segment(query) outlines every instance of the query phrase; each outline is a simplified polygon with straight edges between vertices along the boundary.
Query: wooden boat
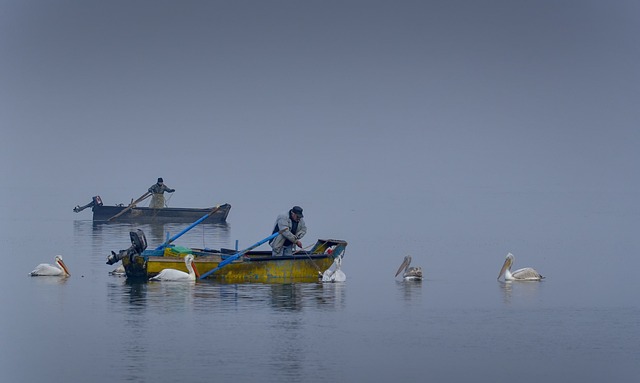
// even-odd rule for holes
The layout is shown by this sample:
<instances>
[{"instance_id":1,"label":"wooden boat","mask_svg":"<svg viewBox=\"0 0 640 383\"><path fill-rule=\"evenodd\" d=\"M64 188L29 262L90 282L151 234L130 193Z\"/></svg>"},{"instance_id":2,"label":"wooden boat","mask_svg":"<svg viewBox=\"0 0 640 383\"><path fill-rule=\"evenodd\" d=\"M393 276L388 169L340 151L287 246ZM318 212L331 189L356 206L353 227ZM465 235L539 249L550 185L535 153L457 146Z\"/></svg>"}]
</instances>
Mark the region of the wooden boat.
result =
<instances>
[{"instance_id":1,"label":"wooden boat","mask_svg":"<svg viewBox=\"0 0 640 383\"><path fill-rule=\"evenodd\" d=\"M222 249L218 250L191 248L170 245L162 249L145 250L140 253L133 251L120 258L128 278L146 280L158 274L162 270L168 268L186 271L184 257L188 254L193 254L195 266L200 275L206 278L228 283L258 282L268 283L316 282L322 277L322 273L331 266L336 257L343 257L347 244L345 240L319 239L310 251L302 251L291 256L273 257L270 250L266 251L254 250L240 252L230 249ZM228 264L220 266L226 260L232 260Z\"/></svg>"},{"instance_id":2,"label":"wooden boat","mask_svg":"<svg viewBox=\"0 0 640 383\"><path fill-rule=\"evenodd\" d=\"M212 211L215 207L201 208L182 208L168 207L157 209L158 208L142 207L136 206L137 201L132 202L131 204L126 206L122 204L112 206L103 204L100 196L94 196L89 204L82 206L76 206L73 210L77 213L87 208L91 207L93 214L93 221L108 222L135 222L139 223L152 222L191 222ZM206 218L205 223L220 223L225 222L231 207L229 204L219 205L217 210Z\"/></svg>"}]
</instances>

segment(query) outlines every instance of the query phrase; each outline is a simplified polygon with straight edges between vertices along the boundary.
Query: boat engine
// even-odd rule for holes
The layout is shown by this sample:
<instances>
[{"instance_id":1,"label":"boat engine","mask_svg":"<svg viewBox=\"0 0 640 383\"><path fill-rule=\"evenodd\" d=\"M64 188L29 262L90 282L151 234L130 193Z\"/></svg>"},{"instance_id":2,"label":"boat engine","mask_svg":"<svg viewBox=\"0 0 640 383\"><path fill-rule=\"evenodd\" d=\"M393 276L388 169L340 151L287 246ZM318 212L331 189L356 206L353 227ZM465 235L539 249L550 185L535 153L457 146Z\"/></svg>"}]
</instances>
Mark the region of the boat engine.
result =
<instances>
[{"instance_id":1,"label":"boat engine","mask_svg":"<svg viewBox=\"0 0 640 383\"><path fill-rule=\"evenodd\" d=\"M131 245L127 250L121 250L116 254L113 250L107 258L106 264L112 265L120 261L125 257L129 257L133 260L133 256L141 254L147 247L147 241L144 233L141 229L137 229L134 231L130 231L130 235Z\"/></svg>"},{"instance_id":2,"label":"boat engine","mask_svg":"<svg viewBox=\"0 0 640 383\"><path fill-rule=\"evenodd\" d=\"M83 206L79 206L79 205L74 208L73 211L77 213L87 208L95 206L102 206L103 204L102 200L101 200L100 196L93 196L91 202Z\"/></svg>"}]
</instances>

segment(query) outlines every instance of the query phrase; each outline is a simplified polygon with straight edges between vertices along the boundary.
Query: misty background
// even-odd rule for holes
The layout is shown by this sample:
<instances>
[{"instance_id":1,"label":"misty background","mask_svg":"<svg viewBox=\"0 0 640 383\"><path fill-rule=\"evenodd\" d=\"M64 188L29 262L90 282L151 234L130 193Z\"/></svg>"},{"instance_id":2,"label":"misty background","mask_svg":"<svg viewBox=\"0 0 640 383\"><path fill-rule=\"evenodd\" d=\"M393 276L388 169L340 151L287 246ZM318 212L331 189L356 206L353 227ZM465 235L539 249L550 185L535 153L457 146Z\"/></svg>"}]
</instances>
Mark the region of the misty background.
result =
<instances>
[{"instance_id":1,"label":"misty background","mask_svg":"<svg viewBox=\"0 0 640 383\"><path fill-rule=\"evenodd\" d=\"M402 253L445 244L420 238L434 228L460 236L484 236L506 242L512 234L525 237L533 230L555 232L580 223L593 200L637 223L640 74L640 5L633 1L334 1L0 1L0 130L3 232L26 216L55 221L90 218L89 210L75 215L71 209L100 194L105 204L127 203L143 194L160 176L176 191L168 201L173 207L205 207L227 202L233 206L228 220L245 245L267 236L276 215L295 205L303 206L309 230L307 242L323 236L352 240L356 229L371 237L388 237ZM568 206L578 213L562 220L540 214L539 206L560 211ZM527 207L504 198L515 195L533 201ZM602 229L631 234L629 225L613 228L604 225ZM500 263L508 249L499 248Z\"/></svg>"},{"instance_id":2,"label":"misty background","mask_svg":"<svg viewBox=\"0 0 640 383\"><path fill-rule=\"evenodd\" d=\"M235 381L406 381L427 375L438 381L498 380L517 375L524 381L632 381L638 374L639 253L640 73L640 2L629 0L449 1L80 1L0 0L0 242L3 248L0 306L0 381L78 381L89 376L96 381ZM107 253L129 247L128 231L142 226L154 248L168 230L173 234L187 225L95 224L89 210L76 214L72 209L99 194L105 204L126 204L144 194L159 176L177 192L165 195L171 207L204 207L231 203L227 227L198 226L176 242L179 246L246 247L269 235L277 214L302 205L309 233L301 240L306 247L322 237L349 241L342 268L348 278L344 284L225 284L210 280L185 287L133 282L108 275ZM508 251L516 256L514 268L533 266L547 278L541 283L499 283L495 279ZM36 264L53 261L54 254L62 254L73 275L65 280L26 277ZM422 284L403 283L393 276L407 253L426 275Z\"/></svg>"}]
</instances>

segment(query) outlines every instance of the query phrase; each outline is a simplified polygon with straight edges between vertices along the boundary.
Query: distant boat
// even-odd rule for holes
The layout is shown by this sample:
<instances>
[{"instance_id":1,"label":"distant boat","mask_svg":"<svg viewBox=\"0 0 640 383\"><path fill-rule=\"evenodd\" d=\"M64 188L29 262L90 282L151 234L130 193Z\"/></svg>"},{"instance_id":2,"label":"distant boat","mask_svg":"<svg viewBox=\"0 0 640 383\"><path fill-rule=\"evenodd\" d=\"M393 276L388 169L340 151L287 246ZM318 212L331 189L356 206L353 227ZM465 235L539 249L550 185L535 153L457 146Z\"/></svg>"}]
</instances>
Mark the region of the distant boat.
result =
<instances>
[{"instance_id":1,"label":"distant boat","mask_svg":"<svg viewBox=\"0 0 640 383\"><path fill-rule=\"evenodd\" d=\"M73 210L78 213L90 207L93 213L93 221L106 222L135 222L139 223L154 222L169 222L184 223L193 221L212 211L216 207L200 208L185 208L169 207L161 208L139 207L133 202L128 205L121 204L117 205L104 205L100 196L94 196L91 202L83 206L76 206ZM221 223L225 222L231 208L230 204L223 204L203 222L206 223Z\"/></svg>"}]
</instances>

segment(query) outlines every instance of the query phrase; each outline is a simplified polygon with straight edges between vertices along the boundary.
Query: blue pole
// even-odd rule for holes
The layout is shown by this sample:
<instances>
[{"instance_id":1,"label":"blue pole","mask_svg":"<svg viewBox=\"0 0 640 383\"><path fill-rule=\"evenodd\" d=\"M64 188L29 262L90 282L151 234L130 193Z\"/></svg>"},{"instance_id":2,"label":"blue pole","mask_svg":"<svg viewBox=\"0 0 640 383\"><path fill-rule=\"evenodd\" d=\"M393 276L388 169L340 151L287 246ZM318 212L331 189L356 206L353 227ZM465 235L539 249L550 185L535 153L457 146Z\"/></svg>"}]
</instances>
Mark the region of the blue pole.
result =
<instances>
[{"instance_id":1,"label":"blue pole","mask_svg":"<svg viewBox=\"0 0 640 383\"><path fill-rule=\"evenodd\" d=\"M211 214L215 213L219 208L220 210L220 205L216 206L216 207L199 219L177 234L172 237L168 239L162 244L155 249L156 250L161 250L181 236L203 221L208 218Z\"/></svg>"},{"instance_id":2,"label":"blue pole","mask_svg":"<svg viewBox=\"0 0 640 383\"><path fill-rule=\"evenodd\" d=\"M253 249L274 238L280 234L280 232L276 232L266 238L243 250L229 257L223 261L219 263L217 267L201 275L199 279L203 279L225 266L230 263L237 259L247 252Z\"/></svg>"}]
</instances>

